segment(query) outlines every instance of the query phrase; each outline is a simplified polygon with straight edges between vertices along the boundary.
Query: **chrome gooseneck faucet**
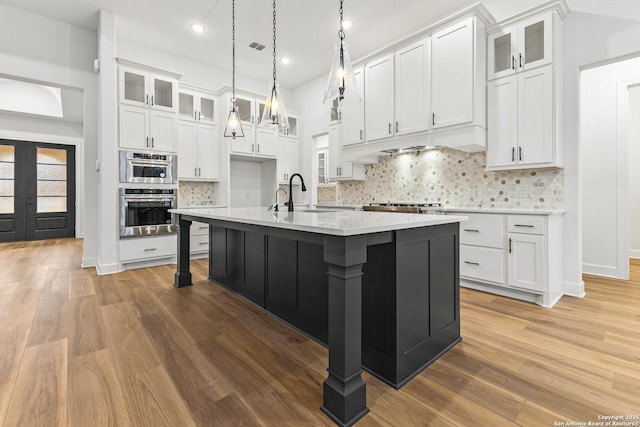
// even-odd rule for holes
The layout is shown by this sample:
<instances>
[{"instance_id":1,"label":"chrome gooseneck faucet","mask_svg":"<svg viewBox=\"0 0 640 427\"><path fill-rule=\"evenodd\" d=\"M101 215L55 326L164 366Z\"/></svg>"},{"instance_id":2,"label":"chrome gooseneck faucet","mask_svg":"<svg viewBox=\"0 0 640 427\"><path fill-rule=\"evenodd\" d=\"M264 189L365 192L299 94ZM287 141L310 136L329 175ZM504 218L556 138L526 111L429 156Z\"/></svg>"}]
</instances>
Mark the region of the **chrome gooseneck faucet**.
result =
<instances>
[{"instance_id":1,"label":"chrome gooseneck faucet","mask_svg":"<svg viewBox=\"0 0 640 427\"><path fill-rule=\"evenodd\" d=\"M287 192L284 188L278 188L275 193L275 203L273 206L274 213L279 211L278 204L278 193L279 191L283 191L286 198Z\"/></svg>"},{"instance_id":2,"label":"chrome gooseneck faucet","mask_svg":"<svg viewBox=\"0 0 640 427\"><path fill-rule=\"evenodd\" d=\"M289 182L289 192L288 209L289 213L294 211L294 206L292 194L292 182L294 177L297 176L300 178L301 184L301 190L305 193L306 189L303 178L299 173L296 173L291 175Z\"/></svg>"}]
</instances>

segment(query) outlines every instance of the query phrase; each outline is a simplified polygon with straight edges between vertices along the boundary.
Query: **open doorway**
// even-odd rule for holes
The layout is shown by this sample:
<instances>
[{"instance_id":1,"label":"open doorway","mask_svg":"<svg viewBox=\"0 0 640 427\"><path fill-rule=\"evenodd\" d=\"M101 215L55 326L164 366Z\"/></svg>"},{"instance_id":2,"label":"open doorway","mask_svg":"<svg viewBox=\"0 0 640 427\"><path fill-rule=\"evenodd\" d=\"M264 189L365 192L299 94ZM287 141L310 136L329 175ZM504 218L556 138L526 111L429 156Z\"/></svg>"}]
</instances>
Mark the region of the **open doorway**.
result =
<instances>
[{"instance_id":1,"label":"open doorway","mask_svg":"<svg viewBox=\"0 0 640 427\"><path fill-rule=\"evenodd\" d=\"M0 241L12 241L39 240L75 236L75 168L75 146L6 140L0 140Z\"/></svg>"},{"instance_id":2,"label":"open doorway","mask_svg":"<svg viewBox=\"0 0 640 427\"><path fill-rule=\"evenodd\" d=\"M637 201L640 197L640 185L635 177L640 159L636 156L640 131L637 118L640 114L640 58L632 58L583 70L580 82L580 123L582 203L583 272L623 279L629 279L629 259L633 256L638 234L639 213Z\"/></svg>"}]
</instances>

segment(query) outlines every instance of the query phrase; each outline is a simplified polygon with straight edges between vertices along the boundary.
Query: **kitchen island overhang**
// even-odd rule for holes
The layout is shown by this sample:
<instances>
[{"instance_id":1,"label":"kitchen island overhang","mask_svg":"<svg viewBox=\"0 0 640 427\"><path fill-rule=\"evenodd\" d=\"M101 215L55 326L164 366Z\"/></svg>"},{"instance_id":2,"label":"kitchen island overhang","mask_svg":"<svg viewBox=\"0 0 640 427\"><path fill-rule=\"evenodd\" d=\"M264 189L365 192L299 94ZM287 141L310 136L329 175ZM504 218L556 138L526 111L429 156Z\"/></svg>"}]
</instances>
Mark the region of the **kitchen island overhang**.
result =
<instances>
[{"instance_id":1,"label":"kitchen island overhang","mask_svg":"<svg viewBox=\"0 0 640 427\"><path fill-rule=\"evenodd\" d=\"M235 292L328 346L329 351L328 376L324 382L322 411L339 425L351 425L367 413L365 384L361 376L362 367L396 388L401 387L460 340L459 293L459 225L466 217L343 211L315 213L303 211L272 213L263 208L188 208L174 210L179 227L178 262L174 286L181 287L192 284L189 262L189 231L192 221L210 223L209 278Z\"/></svg>"}]
</instances>

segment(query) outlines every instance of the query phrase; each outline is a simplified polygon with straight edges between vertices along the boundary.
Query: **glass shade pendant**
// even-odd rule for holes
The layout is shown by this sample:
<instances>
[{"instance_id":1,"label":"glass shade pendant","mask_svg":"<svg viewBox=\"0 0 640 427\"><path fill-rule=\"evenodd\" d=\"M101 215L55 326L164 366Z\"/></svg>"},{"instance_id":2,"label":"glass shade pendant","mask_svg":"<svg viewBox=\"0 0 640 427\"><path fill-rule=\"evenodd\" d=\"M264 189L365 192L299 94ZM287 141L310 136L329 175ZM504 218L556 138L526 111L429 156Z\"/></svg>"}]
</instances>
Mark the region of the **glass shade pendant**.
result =
<instances>
[{"instance_id":1,"label":"glass shade pendant","mask_svg":"<svg viewBox=\"0 0 640 427\"><path fill-rule=\"evenodd\" d=\"M235 106L235 98L232 102L232 109L229 114L224 133L224 137L230 137L234 139L237 137L244 137L241 121L239 115Z\"/></svg>"},{"instance_id":2,"label":"glass shade pendant","mask_svg":"<svg viewBox=\"0 0 640 427\"><path fill-rule=\"evenodd\" d=\"M289 126L288 118L279 88L279 84L275 83L270 90L270 95L267 96L264 107L261 119L260 124L267 126L271 125L276 126L277 125L279 129L287 129Z\"/></svg>"},{"instance_id":3,"label":"glass shade pendant","mask_svg":"<svg viewBox=\"0 0 640 427\"><path fill-rule=\"evenodd\" d=\"M336 48L330 72L326 91L324 97L323 104L333 106L340 106L358 104L362 102L362 98L359 92L354 77L352 64L345 40L345 34L343 28L343 0L341 0L339 12L340 16L340 28L338 32L340 41Z\"/></svg>"},{"instance_id":4,"label":"glass shade pendant","mask_svg":"<svg viewBox=\"0 0 640 427\"><path fill-rule=\"evenodd\" d=\"M274 0L273 5L273 82L271 86L265 102L264 108L260 122L260 125L265 126L276 126L283 131L289 127L288 118L277 81L276 58L276 1Z\"/></svg>"},{"instance_id":5,"label":"glass shade pendant","mask_svg":"<svg viewBox=\"0 0 640 427\"><path fill-rule=\"evenodd\" d=\"M242 124L237 109L235 91L235 0L232 0L232 87L231 110L229 114L224 133L224 137L229 137L233 139L237 137L244 137L244 133L242 128Z\"/></svg>"}]
</instances>

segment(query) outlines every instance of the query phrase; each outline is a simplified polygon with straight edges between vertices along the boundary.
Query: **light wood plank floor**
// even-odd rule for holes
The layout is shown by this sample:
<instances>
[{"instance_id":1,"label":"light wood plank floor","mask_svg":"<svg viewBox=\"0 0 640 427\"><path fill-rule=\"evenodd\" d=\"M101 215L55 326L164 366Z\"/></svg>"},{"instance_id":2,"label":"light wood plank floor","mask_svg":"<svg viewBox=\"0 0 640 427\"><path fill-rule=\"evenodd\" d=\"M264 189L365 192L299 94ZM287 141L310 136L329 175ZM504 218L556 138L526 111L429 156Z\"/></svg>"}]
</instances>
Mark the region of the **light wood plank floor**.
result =
<instances>
[{"instance_id":1,"label":"light wood plank floor","mask_svg":"<svg viewBox=\"0 0 640 427\"><path fill-rule=\"evenodd\" d=\"M206 279L207 261L192 262L195 287L173 289L174 265L136 270L108 276L97 276L94 269L81 269L82 241L75 238L40 242L0 244L0 423L5 426L311 426L332 425L320 411L327 356L326 349ZM599 415L640 415L640 262L632 265L632 280L628 282L585 276L587 295L584 299L564 297L553 310L463 288L461 295L461 313L463 342L397 392L366 373L369 413L358 426L552 426L556 422L595 422Z\"/></svg>"}]
</instances>

